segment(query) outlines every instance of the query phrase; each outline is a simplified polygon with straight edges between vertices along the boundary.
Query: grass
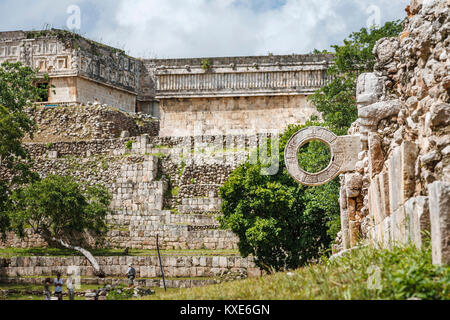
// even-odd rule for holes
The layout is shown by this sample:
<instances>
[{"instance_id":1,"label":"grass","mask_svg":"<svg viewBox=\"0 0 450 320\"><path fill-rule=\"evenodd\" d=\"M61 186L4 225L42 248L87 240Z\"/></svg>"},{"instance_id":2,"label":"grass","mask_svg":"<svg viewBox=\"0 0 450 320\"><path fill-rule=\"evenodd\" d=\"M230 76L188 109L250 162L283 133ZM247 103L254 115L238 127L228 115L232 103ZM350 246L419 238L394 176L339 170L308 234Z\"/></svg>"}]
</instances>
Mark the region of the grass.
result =
<instances>
[{"instance_id":1,"label":"grass","mask_svg":"<svg viewBox=\"0 0 450 320\"><path fill-rule=\"evenodd\" d=\"M82 256L79 252L67 249L47 248L28 248L24 249L20 248L6 248L4 249L0 249L0 258L20 257L41 256L57 257ZM192 256L239 255L238 250L215 250L199 249L197 250L161 250L161 255L170 255L181 256L185 255ZM122 256L124 249L92 249L91 252L94 256ZM142 256L157 255L157 250L129 249L129 256Z\"/></svg>"},{"instance_id":2,"label":"grass","mask_svg":"<svg viewBox=\"0 0 450 320\"><path fill-rule=\"evenodd\" d=\"M174 291L144 298L151 300L157 299L168 300L356 300L386 300L395 299L402 300L414 298L421 299L450 299L450 267L438 267L431 264L431 249L418 250L413 247L401 248L395 248L390 251L367 247L353 251L345 256L331 261L324 258L318 264L306 266L291 272L278 273L264 277L243 280L216 285Z\"/></svg>"}]
</instances>

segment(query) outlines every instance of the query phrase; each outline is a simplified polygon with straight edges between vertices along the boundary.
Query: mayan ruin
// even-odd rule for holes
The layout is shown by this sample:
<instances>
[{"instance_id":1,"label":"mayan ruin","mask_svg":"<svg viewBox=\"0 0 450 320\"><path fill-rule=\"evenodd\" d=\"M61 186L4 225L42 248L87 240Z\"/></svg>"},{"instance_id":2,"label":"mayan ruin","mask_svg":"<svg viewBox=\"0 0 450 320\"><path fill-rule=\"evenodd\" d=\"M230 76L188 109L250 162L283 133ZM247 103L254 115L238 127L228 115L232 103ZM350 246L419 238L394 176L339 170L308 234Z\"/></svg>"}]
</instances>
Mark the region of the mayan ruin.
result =
<instances>
[{"instance_id":1,"label":"mayan ruin","mask_svg":"<svg viewBox=\"0 0 450 320\"><path fill-rule=\"evenodd\" d=\"M163 289L186 290L268 277L277 272L286 272L288 278L297 279L296 269L320 263L322 254L333 262L360 250L411 250L431 252L429 267L442 277L442 289L435 299L450 300L450 105L449 0L410 0L395 36L381 37L373 43L373 62L358 69L339 73L341 52L316 51L308 54L183 58L134 58L123 50L90 39L75 32L54 28L42 31L0 31L0 63L5 69L16 64L35 70L36 80L31 84L41 92L41 101L25 101L24 113L36 126L21 137L5 134L0 143L0 188L5 194L0 206L7 218L0 220L0 300L19 294L13 288L23 286L27 296L38 296L46 278L59 274L64 279L76 275L84 289L75 294L82 300L106 300L111 298L115 287L133 285L135 297L157 296ZM60 232L68 232L67 225L50 215L39 225L25 213L28 209L44 215L36 206L48 206L44 183L41 198L32 198L34 187L56 177L70 177L85 194L101 185L108 197L107 206L89 207L100 200L100 193L86 201L90 214L102 214L102 221L86 222L86 228L103 232L99 238L81 228L74 231L75 237L59 239ZM29 169L40 178L17 184L21 167L12 165L20 156L8 154L6 139L18 139L29 158ZM349 100L354 106L355 119L343 112L331 119L323 106L346 106ZM381 289L375 294L355 295L347 299L392 299ZM0 106L8 107L5 79ZM301 223L300 235L289 243L289 239ZM340 296L321 295L318 299L345 299ZM354 86L352 97L343 96L342 92ZM344 76L352 80L343 81L338 89L332 87ZM49 201L61 201L49 190ZM84 252L86 248L94 254L95 263ZM351 121L348 127L332 123ZM328 101L322 100L333 94L338 98ZM413 293L398 298L417 298ZM26 207L19 206L28 195ZM287 213L279 217L270 211ZM25 218L15 220L14 213ZM292 248L301 244L308 248ZM51 225L46 219L56 219ZM315 296L300 296L307 300Z\"/></svg>"}]
</instances>

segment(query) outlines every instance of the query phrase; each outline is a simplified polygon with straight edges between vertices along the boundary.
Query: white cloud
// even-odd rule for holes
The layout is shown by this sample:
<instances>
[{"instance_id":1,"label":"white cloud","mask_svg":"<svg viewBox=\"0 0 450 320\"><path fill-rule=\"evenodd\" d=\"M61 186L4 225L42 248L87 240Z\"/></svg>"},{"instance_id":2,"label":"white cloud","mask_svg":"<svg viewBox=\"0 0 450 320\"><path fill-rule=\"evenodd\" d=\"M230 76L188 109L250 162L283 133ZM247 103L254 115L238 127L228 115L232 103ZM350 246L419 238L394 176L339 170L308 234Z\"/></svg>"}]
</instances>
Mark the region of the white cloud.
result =
<instances>
[{"instance_id":1,"label":"white cloud","mask_svg":"<svg viewBox=\"0 0 450 320\"><path fill-rule=\"evenodd\" d=\"M266 54L270 52L276 54L307 53L315 49L329 49L330 45L339 43L352 32L366 26L368 15L365 10L372 4L380 7L382 23L389 20L402 19L405 15L403 11L409 0L287 0L274 7L275 0L120 0L114 1L62 0L57 2L48 0L31 1L21 0L2 0L0 11L0 30L42 28L46 22L56 27L62 27L67 19L66 8L71 4L79 4L82 9L82 31L84 35L130 51L133 56L155 56L162 58L212 56L228 56Z\"/></svg>"}]
</instances>

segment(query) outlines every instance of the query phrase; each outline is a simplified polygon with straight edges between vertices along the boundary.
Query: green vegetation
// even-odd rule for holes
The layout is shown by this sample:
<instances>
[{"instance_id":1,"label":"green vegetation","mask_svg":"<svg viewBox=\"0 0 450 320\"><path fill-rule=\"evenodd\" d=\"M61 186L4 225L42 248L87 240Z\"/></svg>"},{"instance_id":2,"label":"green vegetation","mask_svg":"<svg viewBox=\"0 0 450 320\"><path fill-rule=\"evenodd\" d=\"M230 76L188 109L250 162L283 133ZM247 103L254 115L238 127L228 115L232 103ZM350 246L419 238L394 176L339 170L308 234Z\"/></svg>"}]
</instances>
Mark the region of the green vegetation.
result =
<instances>
[{"instance_id":1,"label":"green vegetation","mask_svg":"<svg viewBox=\"0 0 450 320\"><path fill-rule=\"evenodd\" d=\"M111 196L107 190L101 186L86 187L86 191L83 191L82 186L69 177L49 176L28 186L16 189L12 194L7 212L10 223L10 230L15 231L19 237L24 237L24 225L30 226L34 233L41 235L49 245L64 245L62 242L82 244L80 235L86 232L100 238L106 234L107 226L105 221Z\"/></svg>"},{"instance_id":2,"label":"green vegetation","mask_svg":"<svg viewBox=\"0 0 450 320\"><path fill-rule=\"evenodd\" d=\"M401 21L395 21L391 22L387 22L383 27L370 29L363 28L358 32L354 32L345 40L343 45L336 45L332 46L335 52L334 65L328 70L328 74L333 77L332 81L309 98L312 103L322 115L327 126L334 130L340 135L346 134L349 127L357 118L356 93L356 82L358 75L364 72L372 72L375 64L375 57L372 52L376 42L381 38L398 36L402 30L402 25Z\"/></svg>"},{"instance_id":3,"label":"green vegetation","mask_svg":"<svg viewBox=\"0 0 450 320\"><path fill-rule=\"evenodd\" d=\"M36 128L35 122L29 118L25 111L27 109L34 111L33 102L38 101L43 94L44 89L35 85L39 80L35 71L28 67L24 67L21 63L10 63L6 62L0 65L0 158L2 163L2 167L6 168L14 177L10 180L3 175L0 178L0 232L3 236L8 229L10 224L9 217L6 213L6 209L11 192L14 188L38 179L38 175L31 170L32 161L30 155L22 145L22 141L27 134L33 139L33 134ZM47 74L44 79L48 79Z\"/></svg>"},{"instance_id":4,"label":"green vegetation","mask_svg":"<svg viewBox=\"0 0 450 320\"><path fill-rule=\"evenodd\" d=\"M210 59L203 59L201 62L201 66L203 70L207 71L210 70L211 66L211 62Z\"/></svg>"},{"instance_id":5,"label":"green vegetation","mask_svg":"<svg viewBox=\"0 0 450 320\"><path fill-rule=\"evenodd\" d=\"M90 252L83 248L89 245L88 234L95 240L97 245L102 242L107 232L106 215L108 214L111 197L107 189L100 185L92 186L82 186L71 177L49 176L44 179L35 181L24 187L19 187L12 192L2 213L7 218L2 234L5 238L5 231L13 231L21 238L26 237L25 230L30 228L33 233L39 235L52 247L63 247L79 251L89 260L98 276L104 276L103 272L95 259Z\"/></svg>"},{"instance_id":6,"label":"green vegetation","mask_svg":"<svg viewBox=\"0 0 450 320\"><path fill-rule=\"evenodd\" d=\"M162 152L159 152L155 153L150 153L145 155L150 156L152 156L156 157L160 159L163 159L167 157L168 156L164 153Z\"/></svg>"},{"instance_id":7,"label":"green vegetation","mask_svg":"<svg viewBox=\"0 0 450 320\"><path fill-rule=\"evenodd\" d=\"M181 177L187 165L185 161L183 159L180 165L177 170L177 173L179 177Z\"/></svg>"},{"instance_id":8,"label":"green vegetation","mask_svg":"<svg viewBox=\"0 0 450 320\"><path fill-rule=\"evenodd\" d=\"M176 188L171 189L171 196L173 197L177 197L179 194L179 189L181 188L177 187L174 187Z\"/></svg>"},{"instance_id":9,"label":"green vegetation","mask_svg":"<svg viewBox=\"0 0 450 320\"><path fill-rule=\"evenodd\" d=\"M132 148L133 144L137 141L129 140L131 141L126 142L125 146L127 150L132 150Z\"/></svg>"},{"instance_id":10,"label":"green vegetation","mask_svg":"<svg viewBox=\"0 0 450 320\"><path fill-rule=\"evenodd\" d=\"M204 287L181 290L177 290L148 297L144 299L179 300L351 300L358 300L393 299L402 300L415 298L420 299L450 299L450 267L440 267L432 265L431 258L431 249L418 250L414 247L402 248L395 248L390 251L367 247L355 250L344 256L331 261L324 257L319 264L309 265L288 273L279 273L272 275Z\"/></svg>"},{"instance_id":11,"label":"green vegetation","mask_svg":"<svg viewBox=\"0 0 450 320\"><path fill-rule=\"evenodd\" d=\"M220 220L223 228L229 227L239 238L239 250L244 257L251 255L255 256L257 265L269 272L286 270L295 268L318 256L321 250L328 247L336 232L334 225L339 223L339 215L338 194L335 190L339 188L336 181L323 186L311 188L300 185L291 178L286 169L280 171L275 175L262 175L261 171L265 164L260 162L256 164L245 163L234 171L219 192L220 196L223 200L222 211L224 215ZM309 144L308 148L300 149L299 163L305 170L314 172L328 164L330 160L324 146ZM284 149L291 136L300 129L309 126L323 124L309 121L304 125L300 126L291 125L281 137L279 151L280 167L284 169ZM328 231L333 229L333 235Z\"/></svg>"}]
</instances>

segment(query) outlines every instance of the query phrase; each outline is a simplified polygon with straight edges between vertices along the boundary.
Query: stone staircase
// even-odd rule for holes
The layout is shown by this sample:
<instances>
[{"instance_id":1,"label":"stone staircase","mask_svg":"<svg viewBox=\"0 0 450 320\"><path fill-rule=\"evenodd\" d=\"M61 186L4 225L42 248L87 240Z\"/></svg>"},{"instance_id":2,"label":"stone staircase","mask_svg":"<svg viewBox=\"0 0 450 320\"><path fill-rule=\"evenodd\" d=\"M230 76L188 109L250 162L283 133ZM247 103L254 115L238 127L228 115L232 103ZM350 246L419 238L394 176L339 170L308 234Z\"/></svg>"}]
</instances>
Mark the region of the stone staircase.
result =
<instances>
[{"instance_id":1,"label":"stone staircase","mask_svg":"<svg viewBox=\"0 0 450 320\"><path fill-rule=\"evenodd\" d=\"M220 230L216 215L189 214L189 212L196 212L195 208L202 207L208 208L212 207L217 208L220 204L219 199L209 203L207 198L203 201L196 201L194 206L192 199L184 199L183 214L176 214L169 210L163 210L164 196L167 192L168 184L159 174L158 170L159 158L151 154L152 146L149 142L148 136L143 135L134 142L130 151L131 155L126 163L122 165L120 173L113 188L113 198L111 208L114 213L107 218L109 224L115 226L108 236L111 245L119 248L146 249L156 249L156 236L159 235L161 249L237 249L238 238L229 230Z\"/></svg>"}]
</instances>

